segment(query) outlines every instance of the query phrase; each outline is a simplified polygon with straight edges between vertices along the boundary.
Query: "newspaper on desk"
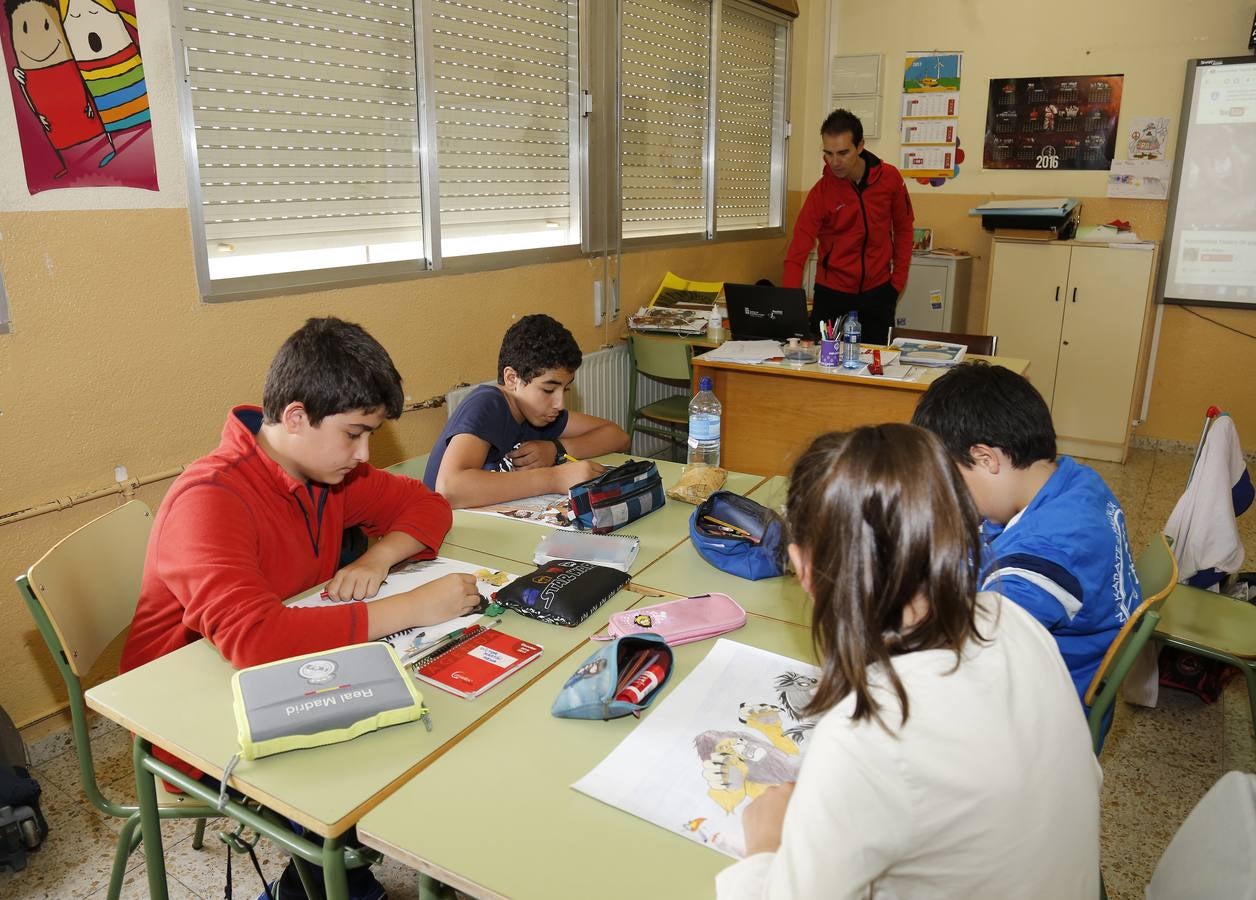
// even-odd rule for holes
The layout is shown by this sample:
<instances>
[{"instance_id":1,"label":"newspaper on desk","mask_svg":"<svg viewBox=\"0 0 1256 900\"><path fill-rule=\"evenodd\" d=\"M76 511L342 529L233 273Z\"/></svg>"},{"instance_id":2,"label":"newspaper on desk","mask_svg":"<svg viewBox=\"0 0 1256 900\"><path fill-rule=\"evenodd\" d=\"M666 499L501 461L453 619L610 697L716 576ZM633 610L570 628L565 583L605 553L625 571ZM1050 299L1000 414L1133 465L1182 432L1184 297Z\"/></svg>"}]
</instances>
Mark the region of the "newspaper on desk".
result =
<instances>
[{"instance_id":1,"label":"newspaper on desk","mask_svg":"<svg viewBox=\"0 0 1256 900\"><path fill-rule=\"evenodd\" d=\"M757 341L726 341L718 347L702 355L702 360L732 362L751 364L761 363L769 359L782 357L781 343L770 340L759 340Z\"/></svg>"},{"instance_id":2,"label":"newspaper on desk","mask_svg":"<svg viewBox=\"0 0 1256 900\"><path fill-rule=\"evenodd\" d=\"M705 311L693 309L677 309L662 307L640 307L638 312L628 317L628 326L631 330L689 335L704 335L708 326L708 315Z\"/></svg>"},{"instance_id":3,"label":"newspaper on desk","mask_svg":"<svg viewBox=\"0 0 1256 900\"><path fill-rule=\"evenodd\" d=\"M903 365L934 367L948 367L957 365L963 361L967 351L967 345L954 343L907 338L895 338L892 342L892 346L899 351L898 362Z\"/></svg>"}]
</instances>

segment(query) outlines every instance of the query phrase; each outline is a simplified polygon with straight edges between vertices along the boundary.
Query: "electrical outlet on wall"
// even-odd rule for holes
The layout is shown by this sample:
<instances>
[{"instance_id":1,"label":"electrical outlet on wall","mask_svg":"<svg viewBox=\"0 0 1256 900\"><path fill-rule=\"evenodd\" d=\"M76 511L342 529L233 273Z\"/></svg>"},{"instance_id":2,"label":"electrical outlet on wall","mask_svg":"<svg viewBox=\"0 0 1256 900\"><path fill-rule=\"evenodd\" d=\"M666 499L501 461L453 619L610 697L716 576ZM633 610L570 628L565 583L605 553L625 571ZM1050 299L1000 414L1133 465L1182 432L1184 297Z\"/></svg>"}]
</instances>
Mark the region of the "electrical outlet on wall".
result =
<instances>
[{"instance_id":1,"label":"electrical outlet on wall","mask_svg":"<svg viewBox=\"0 0 1256 900\"><path fill-rule=\"evenodd\" d=\"M593 282L593 325L598 326L603 325L605 311L603 289L603 283L600 279Z\"/></svg>"}]
</instances>

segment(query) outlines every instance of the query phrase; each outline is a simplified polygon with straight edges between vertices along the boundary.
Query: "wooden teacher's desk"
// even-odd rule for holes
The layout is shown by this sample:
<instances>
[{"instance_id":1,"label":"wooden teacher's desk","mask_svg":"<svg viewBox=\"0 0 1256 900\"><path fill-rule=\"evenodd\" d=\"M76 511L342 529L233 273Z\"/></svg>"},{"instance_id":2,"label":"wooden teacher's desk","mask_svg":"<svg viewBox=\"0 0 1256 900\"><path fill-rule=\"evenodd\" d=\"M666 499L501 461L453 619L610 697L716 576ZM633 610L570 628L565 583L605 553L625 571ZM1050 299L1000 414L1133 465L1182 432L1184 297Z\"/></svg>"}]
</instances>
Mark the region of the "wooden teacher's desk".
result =
<instances>
[{"instance_id":1,"label":"wooden teacher's desk","mask_svg":"<svg viewBox=\"0 0 1256 900\"><path fill-rule=\"evenodd\" d=\"M721 465L731 470L768 475L789 472L795 458L820 434L869 424L910 421L920 396L946 369L922 368L916 380L908 381L847 374L813 364L796 367L778 363L748 364L707 360L697 355L693 360L694 382L710 376L715 394L722 403ZM1028 366L1027 360L969 355L967 359L983 359L1023 375Z\"/></svg>"}]
</instances>

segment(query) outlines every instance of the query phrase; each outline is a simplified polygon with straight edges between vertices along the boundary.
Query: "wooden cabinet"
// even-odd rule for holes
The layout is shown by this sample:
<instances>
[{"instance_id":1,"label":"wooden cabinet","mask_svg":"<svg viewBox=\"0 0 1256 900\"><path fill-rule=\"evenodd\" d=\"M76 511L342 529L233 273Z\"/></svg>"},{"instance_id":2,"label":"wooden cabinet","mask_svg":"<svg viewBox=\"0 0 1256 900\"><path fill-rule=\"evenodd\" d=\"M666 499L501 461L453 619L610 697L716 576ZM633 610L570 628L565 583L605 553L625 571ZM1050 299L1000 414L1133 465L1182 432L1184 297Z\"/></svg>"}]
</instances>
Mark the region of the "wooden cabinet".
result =
<instances>
[{"instance_id":1,"label":"wooden cabinet","mask_svg":"<svg viewBox=\"0 0 1256 900\"><path fill-rule=\"evenodd\" d=\"M1027 376L1051 407L1061 453L1123 462L1144 381L1150 326L1151 292L1155 251L1066 242L1046 243L994 240L986 331L999 337L998 354L1030 360Z\"/></svg>"}]
</instances>

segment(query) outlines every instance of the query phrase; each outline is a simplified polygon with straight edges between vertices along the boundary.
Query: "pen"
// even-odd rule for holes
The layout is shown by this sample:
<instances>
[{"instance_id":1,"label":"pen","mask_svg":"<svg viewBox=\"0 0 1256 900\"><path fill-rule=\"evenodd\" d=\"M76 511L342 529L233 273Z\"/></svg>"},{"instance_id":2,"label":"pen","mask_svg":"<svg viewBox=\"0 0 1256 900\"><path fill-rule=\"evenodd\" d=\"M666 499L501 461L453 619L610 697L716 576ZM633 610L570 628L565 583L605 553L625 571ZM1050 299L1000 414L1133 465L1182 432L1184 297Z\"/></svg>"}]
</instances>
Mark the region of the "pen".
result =
<instances>
[{"instance_id":1,"label":"pen","mask_svg":"<svg viewBox=\"0 0 1256 900\"><path fill-rule=\"evenodd\" d=\"M569 453L563 453L563 459L567 462L575 463L580 461Z\"/></svg>"}]
</instances>

